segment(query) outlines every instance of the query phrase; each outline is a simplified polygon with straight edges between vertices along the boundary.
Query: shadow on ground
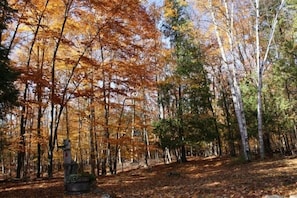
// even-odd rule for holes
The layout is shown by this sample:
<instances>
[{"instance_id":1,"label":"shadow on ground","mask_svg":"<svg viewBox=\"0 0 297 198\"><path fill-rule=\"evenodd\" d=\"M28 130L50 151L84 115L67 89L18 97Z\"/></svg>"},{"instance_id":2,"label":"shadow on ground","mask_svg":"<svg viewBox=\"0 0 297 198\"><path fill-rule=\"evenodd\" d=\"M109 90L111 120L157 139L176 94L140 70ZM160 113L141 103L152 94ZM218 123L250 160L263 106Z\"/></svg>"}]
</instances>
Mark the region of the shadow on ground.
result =
<instances>
[{"instance_id":1,"label":"shadow on ground","mask_svg":"<svg viewBox=\"0 0 297 198\"><path fill-rule=\"evenodd\" d=\"M263 161L239 164L228 158L208 158L206 159L193 159L185 164L174 164L157 166L150 169L132 171L134 172L124 173L117 176L109 176L99 181L99 186L108 192L111 192L117 195L117 197L258 197L275 194L284 196L288 196L292 194L297 194L297 172L295 171L297 167L297 159L287 159Z\"/></svg>"},{"instance_id":2,"label":"shadow on ground","mask_svg":"<svg viewBox=\"0 0 297 198\"><path fill-rule=\"evenodd\" d=\"M6 182L0 184L0 197L37 197L41 198L50 197L101 197L108 194L114 197L131 198L160 197L164 198L169 197L179 198L206 197L261 197L265 195L275 195L288 196L293 194L297 194L297 159L286 159L258 161L242 164L235 161L229 158L213 158L199 159L195 158L184 164L180 164L176 163L168 165L160 165L149 168L143 168L122 173L115 175L97 178L96 186L90 193L79 195L68 195L64 193L63 178L25 182Z\"/></svg>"}]
</instances>

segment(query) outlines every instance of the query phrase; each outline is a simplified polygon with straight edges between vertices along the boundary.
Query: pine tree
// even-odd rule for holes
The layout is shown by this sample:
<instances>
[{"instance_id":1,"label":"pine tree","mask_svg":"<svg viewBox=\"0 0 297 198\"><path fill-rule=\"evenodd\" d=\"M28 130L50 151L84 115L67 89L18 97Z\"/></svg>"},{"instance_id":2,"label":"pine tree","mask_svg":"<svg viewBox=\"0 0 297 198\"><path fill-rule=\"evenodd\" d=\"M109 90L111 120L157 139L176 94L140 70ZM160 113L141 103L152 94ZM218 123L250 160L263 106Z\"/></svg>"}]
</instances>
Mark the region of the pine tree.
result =
<instances>
[{"instance_id":1,"label":"pine tree","mask_svg":"<svg viewBox=\"0 0 297 198\"><path fill-rule=\"evenodd\" d=\"M163 148L176 149L180 149L180 161L183 162L187 161L185 148L186 144L202 140L201 136L206 130L201 128L201 123L197 123L202 120L207 121L201 117L205 117L210 118L211 116L207 115L210 110L209 90L208 83L202 62L202 55L200 52L199 45L195 37L195 32L188 13L188 5L184 1L172 0L165 1L165 13L164 11L165 21L163 27L163 31L170 41L171 52L168 64L171 66L171 73L164 82L160 83L160 87L159 93L161 105L166 105L168 109L173 109L170 116L168 114L166 121L164 115L162 120L156 125L155 132L159 133L161 137L161 145ZM163 127L168 128L171 128L163 130ZM206 120L210 121L211 119Z\"/></svg>"},{"instance_id":2,"label":"pine tree","mask_svg":"<svg viewBox=\"0 0 297 198\"><path fill-rule=\"evenodd\" d=\"M2 41L2 37L3 33L6 29L7 22L8 24L11 19L14 10L10 8L6 0L0 2L0 106L1 110L0 115L1 120L5 115L6 110L15 105L17 101L18 91L14 85L14 81L16 80L18 75L16 71L15 71L10 67L10 63L8 55L9 55L9 48L5 47Z\"/></svg>"}]
</instances>

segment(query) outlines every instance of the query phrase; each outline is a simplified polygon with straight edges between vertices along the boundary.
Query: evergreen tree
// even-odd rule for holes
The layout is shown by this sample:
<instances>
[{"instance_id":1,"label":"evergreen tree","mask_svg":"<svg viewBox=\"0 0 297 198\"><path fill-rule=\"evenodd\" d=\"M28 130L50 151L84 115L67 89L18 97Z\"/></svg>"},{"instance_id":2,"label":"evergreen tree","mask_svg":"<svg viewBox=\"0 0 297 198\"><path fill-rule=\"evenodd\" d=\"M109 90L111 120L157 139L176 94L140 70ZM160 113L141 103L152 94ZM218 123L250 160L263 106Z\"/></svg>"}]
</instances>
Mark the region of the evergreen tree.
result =
<instances>
[{"instance_id":1,"label":"evergreen tree","mask_svg":"<svg viewBox=\"0 0 297 198\"><path fill-rule=\"evenodd\" d=\"M210 102L209 85L201 59L202 56L200 52L199 45L195 42L195 38L192 25L187 12L188 7L185 1L173 0L165 1L165 10L164 14L165 18L163 26L163 31L169 40L170 46L172 52L169 59L168 64L170 68L166 78L159 86L159 101L162 106L164 112L166 107L168 115L164 114L161 121L155 125L155 132L160 136L161 145L164 150L166 148L178 150L181 155L177 156L179 161L183 162L187 161L185 146L188 144L194 144L203 140L209 140L210 130L210 123L213 123L212 116L208 115L211 107Z\"/></svg>"},{"instance_id":2,"label":"evergreen tree","mask_svg":"<svg viewBox=\"0 0 297 198\"><path fill-rule=\"evenodd\" d=\"M8 57L9 53L9 49L4 46L2 39L3 32L6 30L6 26L10 21L14 10L10 8L7 2L7 0L2 0L0 3L0 110L1 108L0 117L1 119L5 114L6 110L15 105L17 101L18 91L15 86L14 82L17 78L18 75L16 71L15 71L9 66L10 62Z\"/></svg>"}]
</instances>

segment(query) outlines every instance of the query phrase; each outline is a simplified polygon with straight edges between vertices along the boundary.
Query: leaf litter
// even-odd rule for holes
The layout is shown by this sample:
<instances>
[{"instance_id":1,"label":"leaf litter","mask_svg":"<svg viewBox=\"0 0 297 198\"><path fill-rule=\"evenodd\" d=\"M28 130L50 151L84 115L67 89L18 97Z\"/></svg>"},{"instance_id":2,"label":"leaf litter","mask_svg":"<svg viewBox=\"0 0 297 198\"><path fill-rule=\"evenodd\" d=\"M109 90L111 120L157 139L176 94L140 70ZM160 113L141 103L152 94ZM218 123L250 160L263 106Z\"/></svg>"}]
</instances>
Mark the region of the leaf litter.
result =
<instances>
[{"instance_id":1,"label":"leaf litter","mask_svg":"<svg viewBox=\"0 0 297 198\"><path fill-rule=\"evenodd\" d=\"M64 190L63 177L58 177L51 179L34 180L25 182L17 181L6 181L0 183L0 197L64 197L93 197L144 198L170 198L215 197L232 197L236 198L247 197L263 197L267 195L277 195L285 197L297 194L297 158L290 158L274 159L244 163L239 163L231 158L219 157L214 158L191 158L187 163L174 163L166 165L158 165L147 168L140 168L120 173L116 175L102 176L98 177L96 182L90 193L86 193L77 195L68 195Z\"/></svg>"}]
</instances>

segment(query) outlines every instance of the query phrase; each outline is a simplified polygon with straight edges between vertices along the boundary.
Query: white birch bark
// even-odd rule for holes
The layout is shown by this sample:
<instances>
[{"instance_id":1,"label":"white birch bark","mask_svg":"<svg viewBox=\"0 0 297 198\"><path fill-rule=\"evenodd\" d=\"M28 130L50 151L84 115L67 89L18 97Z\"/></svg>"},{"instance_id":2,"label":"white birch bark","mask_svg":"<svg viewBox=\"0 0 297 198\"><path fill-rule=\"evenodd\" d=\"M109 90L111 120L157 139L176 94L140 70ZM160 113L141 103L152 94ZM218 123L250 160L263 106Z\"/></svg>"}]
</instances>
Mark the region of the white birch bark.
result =
<instances>
[{"instance_id":1,"label":"white birch bark","mask_svg":"<svg viewBox=\"0 0 297 198\"><path fill-rule=\"evenodd\" d=\"M213 24L214 24L215 32L219 46L221 55L223 62L222 61L223 66L227 68L228 72L228 78L233 101L236 115L240 132L244 156L246 161L250 160L249 153L250 149L249 148L248 136L245 116L244 111L242 98L236 71L235 67L236 63L234 55L234 46L233 23L233 2L231 2L231 12L229 12L229 8L227 3L225 0L223 1L225 9L227 20L227 30L225 30L228 35L229 49L226 49L230 52L227 56L225 47L223 45L222 40L217 21L213 7L212 0L208 0L210 10Z\"/></svg>"},{"instance_id":2,"label":"white birch bark","mask_svg":"<svg viewBox=\"0 0 297 198\"><path fill-rule=\"evenodd\" d=\"M278 19L278 16L281 10L285 3L285 0L282 0L278 10L277 11L274 18L271 28L269 39L263 59L261 60L260 46L259 25L260 14L259 9L259 0L255 0L255 6L256 18L255 22L256 44L256 63L258 83L257 86L257 108L258 130L258 138L260 151L260 155L261 159L264 159L265 155L263 136L262 108L262 94L263 80L263 76L264 70L268 56L273 38Z\"/></svg>"}]
</instances>

